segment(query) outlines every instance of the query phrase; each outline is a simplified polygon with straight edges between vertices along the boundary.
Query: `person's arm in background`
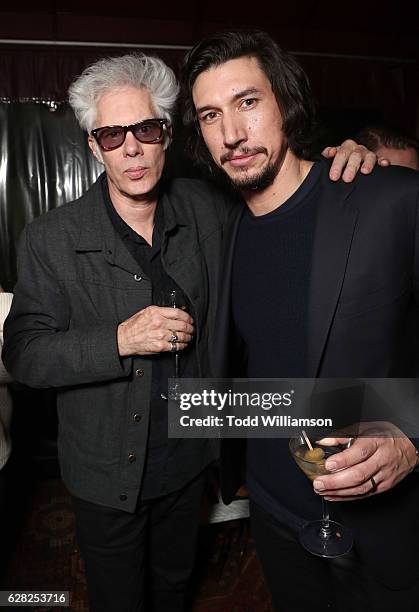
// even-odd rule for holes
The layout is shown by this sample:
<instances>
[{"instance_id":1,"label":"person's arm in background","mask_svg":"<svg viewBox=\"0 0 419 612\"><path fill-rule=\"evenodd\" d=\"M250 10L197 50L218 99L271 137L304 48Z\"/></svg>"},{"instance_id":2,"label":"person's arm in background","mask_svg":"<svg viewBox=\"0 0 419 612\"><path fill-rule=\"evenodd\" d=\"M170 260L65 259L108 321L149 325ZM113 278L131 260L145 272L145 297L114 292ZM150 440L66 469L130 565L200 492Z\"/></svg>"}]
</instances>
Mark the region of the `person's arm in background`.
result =
<instances>
[{"instance_id":1,"label":"person's arm in background","mask_svg":"<svg viewBox=\"0 0 419 612\"><path fill-rule=\"evenodd\" d=\"M0 357L0 470L3 475L2 469L10 456L11 451L10 428L12 413L12 401L7 387L7 383L11 382L12 378L5 368ZM3 344L3 323L10 309L13 297L11 293L5 293L0 285L0 354ZM0 508L4 500L0 493Z\"/></svg>"},{"instance_id":2,"label":"person's arm in background","mask_svg":"<svg viewBox=\"0 0 419 612\"><path fill-rule=\"evenodd\" d=\"M1 352L3 344L3 327L4 321L8 314L11 306L13 295L9 293L4 292L3 288L0 285L0 384L6 384L12 381L12 377L10 375L7 371L1 359Z\"/></svg>"}]
</instances>

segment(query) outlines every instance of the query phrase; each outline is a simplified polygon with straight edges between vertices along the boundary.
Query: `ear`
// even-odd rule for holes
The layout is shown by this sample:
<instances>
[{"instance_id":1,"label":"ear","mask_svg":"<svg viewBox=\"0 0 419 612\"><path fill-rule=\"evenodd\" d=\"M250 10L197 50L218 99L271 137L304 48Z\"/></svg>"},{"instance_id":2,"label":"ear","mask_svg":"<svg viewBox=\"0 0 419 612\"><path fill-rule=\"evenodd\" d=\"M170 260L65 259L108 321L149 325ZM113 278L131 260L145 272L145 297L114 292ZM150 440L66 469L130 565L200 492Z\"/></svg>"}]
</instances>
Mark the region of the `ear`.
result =
<instances>
[{"instance_id":1,"label":"ear","mask_svg":"<svg viewBox=\"0 0 419 612\"><path fill-rule=\"evenodd\" d=\"M166 133L165 144L164 148L167 149L170 145L172 143L173 137L173 128L172 124L168 124L165 129Z\"/></svg>"},{"instance_id":2,"label":"ear","mask_svg":"<svg viewBox=\"0 0 419 612\"><path fill-rule=\"evenodd\" d=\"M95 158L99 163L103 164L103 158L101 152L97 143L93 136L89 135L88 138L88 145L92 153Z\"/></svg>"},{"instance_id":3,"label":"ear","mask_svg":"<svg viewBox=\"0 0 419 612\"><path fill-rule=\"evenodd\" d=\"M164 126L163 139L162 144L163 142L163 150L166 151L172 142L173 138L173 129L171 124Z\"/></svg>"}]
</instances>

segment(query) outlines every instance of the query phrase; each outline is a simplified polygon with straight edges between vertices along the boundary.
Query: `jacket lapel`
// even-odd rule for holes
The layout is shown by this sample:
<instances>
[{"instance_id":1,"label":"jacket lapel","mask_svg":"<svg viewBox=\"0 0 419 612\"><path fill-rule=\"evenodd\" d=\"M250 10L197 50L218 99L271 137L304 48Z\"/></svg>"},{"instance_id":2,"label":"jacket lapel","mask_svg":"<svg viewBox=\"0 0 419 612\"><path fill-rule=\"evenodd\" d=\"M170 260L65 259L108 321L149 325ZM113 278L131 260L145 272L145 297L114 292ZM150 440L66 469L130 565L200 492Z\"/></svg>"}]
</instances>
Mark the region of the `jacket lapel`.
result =
<instances>
[{"instance_id":1,"label":"jacket lapel","mask_svg":"<svg viewBox=\"0 0 419 612\"><path fill-rule=\"evenodd\" d=\"M83 210L80 222L80 232L79 239L76 246L76 251L80 252L97 251L102 251L105 259L110 265L116 266L134 275L145 275L140 269L135 260L121 240L119 239L106 210L106 206L103 200L102 188L102 184L104 180L104 174L102 174L93 186L84 196L86 200Z\"/></svg>"},{"instance_id":2,"label":"jacket lapel","mask_svg":"<svg viewBox=\"0 0 419 612\"><path fill-rule=\"evenodd\" d=\"M233 370L233 360L235 357L232 353L231 349L232 345L231 283L235 244L240 222L245 209L245 203L242 208L235 208L230 217L223 239L224 248L221 263L221 289L216 318L216 327L214 353L214 368L217 376L228 377Z\"/></svg>"},{"instance_id":3,"label":"jacket lapel","mask_svg":"<svg viewBox=\"0 0 419 612\"><path fill-rule=\"evenodd\" d=\"M340 182L336 184L330 182L328 178L324 176L322 190L319 200L313 250L309 295L308 316L308 377L315 377L319 375L323 355L342 289L352 242L358 216L358 209L350 205L346 200L355 187L353 183L347 184Z\"/></svg>"}]
</instances>

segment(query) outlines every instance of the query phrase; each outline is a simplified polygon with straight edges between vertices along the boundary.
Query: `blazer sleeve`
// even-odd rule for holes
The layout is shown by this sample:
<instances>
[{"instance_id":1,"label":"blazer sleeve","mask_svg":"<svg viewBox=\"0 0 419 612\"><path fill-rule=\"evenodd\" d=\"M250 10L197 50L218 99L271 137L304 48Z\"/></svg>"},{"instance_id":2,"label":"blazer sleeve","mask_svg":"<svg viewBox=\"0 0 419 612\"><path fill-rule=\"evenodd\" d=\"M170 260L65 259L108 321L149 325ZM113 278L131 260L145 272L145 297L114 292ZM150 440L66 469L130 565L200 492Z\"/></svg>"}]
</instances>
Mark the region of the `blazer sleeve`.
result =
<instances>
[{"instance_id":1,"label":"blazer sleeve","mask_svg":"<svg viewBox=\"0 0 419 612\"><path fill-rule=\"evenodd\" d=\"M51 267L44 251L47 241L38 226L34 232L32 224L24 230L20 243L18 262L18 281L14 291L14 297L11 310L4 327L4 346L2 355L4 363L15 380L36 388L71 386L104 381L127 376L131 371L132 359L120 359L117 346L117 325L106 321L94 326L74 327L71 315L71 296L62 288Z\"/></svg>"}]
</instances>

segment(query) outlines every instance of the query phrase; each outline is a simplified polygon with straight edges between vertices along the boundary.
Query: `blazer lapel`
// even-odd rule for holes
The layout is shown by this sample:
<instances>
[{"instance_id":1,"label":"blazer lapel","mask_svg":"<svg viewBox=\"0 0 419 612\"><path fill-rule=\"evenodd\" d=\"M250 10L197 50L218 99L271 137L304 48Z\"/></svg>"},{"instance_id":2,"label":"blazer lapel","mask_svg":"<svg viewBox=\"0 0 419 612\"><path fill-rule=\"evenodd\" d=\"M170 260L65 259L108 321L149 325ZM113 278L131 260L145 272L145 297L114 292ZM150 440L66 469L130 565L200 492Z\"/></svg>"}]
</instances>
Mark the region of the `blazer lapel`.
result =
<instances>
[{"instance_id":1,"label":"blazer lapel","mask_svg":"<svg viewBox=\"0 0 419 612\"><path fill-rule=\"evenodd\" d=\"M322 357L341 293L359 210L345 201L354 188L354 184L332 183L325 177L319 201L313 250L309 295L308 326L308 377L318 377Z\"/></svg>"},{"instance_id":2,"label":"blazer lapel","mask_svg":"<svg viewBox=\"0 0 419 612\"><path fill-rule=\"evenodd\" d=\"M224 249L221 264L221 288L219 301L217 309L214 354L214 363L216 375L224 377L229 376L232 370L232 361L235 357L231 353L231 290L232 272L235 244L240 221L245 209L244 203L242 209L236 208L229 221L223 237Z\"/></svg>"}]
</instances>

